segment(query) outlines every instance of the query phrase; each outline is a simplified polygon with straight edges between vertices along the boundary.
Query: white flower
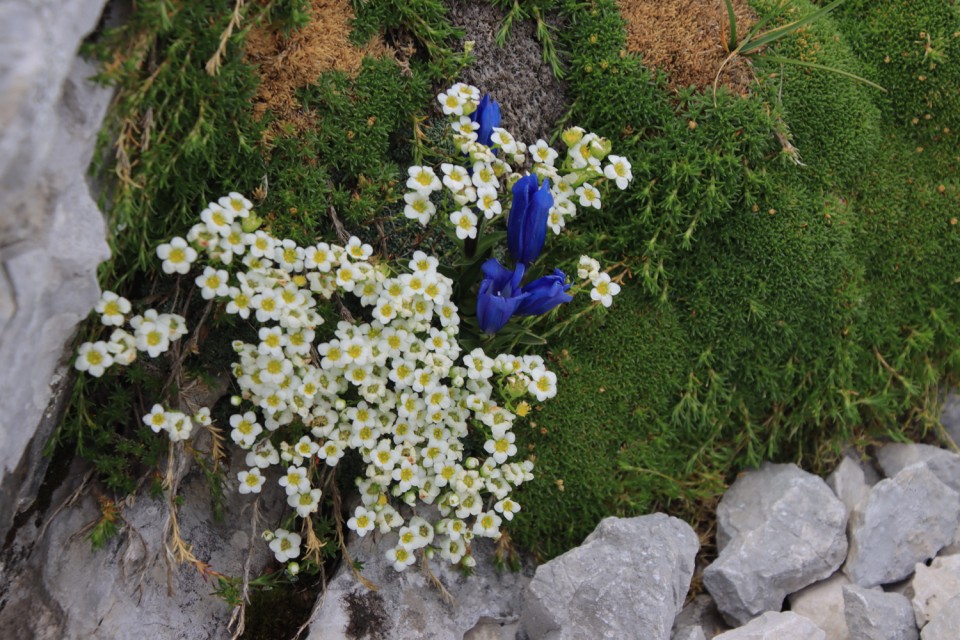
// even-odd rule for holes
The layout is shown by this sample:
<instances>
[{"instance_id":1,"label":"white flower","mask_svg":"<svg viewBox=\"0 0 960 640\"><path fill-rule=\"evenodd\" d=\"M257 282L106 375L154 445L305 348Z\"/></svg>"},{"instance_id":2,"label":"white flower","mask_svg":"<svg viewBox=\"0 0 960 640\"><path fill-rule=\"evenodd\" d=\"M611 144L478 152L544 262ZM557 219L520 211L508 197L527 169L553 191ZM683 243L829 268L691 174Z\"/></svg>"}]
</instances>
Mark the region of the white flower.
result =
<instances>
[{"instance_id":1,"label":"white flower","mask_svg":"<svg viewBox=\"0 0 960 640\"><path fill-rule=\"evenodd\" d=\"M306 492L310 490L310 485L307 476L307 471L301 467L293 466L288 468L285 474L279 478L279 482L280 486L284 487L288 496L298 493Z\"/></svg>"},{"instance_id":2,"label":"white flower","mask_svg":"<svg viewBox=\"0 0 960 640\"><path fill-rule=\"evenodd\" d=\"M493 456L494 460L499 464L506 462L507 458L516 455L517 449L516 445L514 444L515 436L513 432L506 432L501 438L488 440L485 442L484 449Z\"/></svg>"},{"instance_id":3,"label":"white flower","mask_svg":"<svg viewBox=\"0 0 960 640\"><path fill-rule=\"evenodd\" d=\"M476 238L477 232L477 216L471 212L469 208L465 207L450 214L450 222L454 225L457 237L462 240L468 238Z\"/></svg>"},{"instance_id":4,"label":"white flower","mask_svg":"<svg viewBox=\"0 0 960 640\"><path fill-rule=\"evenodd\" d=\"M237 474L239 485L238 492L242 494L259 493L266 480L258 467L254 467L249 470L241 471Z\"/></svg>"},{"instance_id":5,"label":"white flower","mask_svg":"<svg viewBox=\"0 0 960 640\"><path fill-rule=\"evenodd\" d=\"M489 163L483 162L476 162L473 167L472 182L477 189L485 188L499 188L499 181L493 168Z\"/></svg>"},{"instance_id":6,"label":"white flower","mask_svg":"<svg viewBox=\"0 0 960 640\"><path fill-rule=\"evenodd\" d=\"M610 163L604 169L604 173L605 177L615 181L619 189L626 189L629 183L632 179L631 165L627 159L616 155L610 155L609 158Z\"/></svg>"},{"instance_id":7,"label":"white flower","mask_svg":"<svg viewBox=\"0 0 960 640\"><path fill-rule=\"evenodd\" d=\"M591 299L598 301L605 307L610 307L612 303L612 297L618 294L621 289L620 285L612 281L608 273L601 274L593 281L594 287L591 291Z\"/></svg>"},{"instance_id":8,"label":"white flower","mask_svg":"<svg viewBox=\"0 0 960 640\"><path fill-rule=\"evenodd\" d=\"M132 364L136 360L137 354L136 341L135 337L128 332L122 329L115 329L111 334L109 343L107 344L108 350L113 357L115 363L124 366Z\"/></svg>"},{"instance_id":9,"label":"white flower","mask_svg":"<svg viewBox=\"0 0 960 640\"><path fill-rule=\"evenodd\" d=\"M361 506L357 506L354 513L354 516L349 519L347 523L348 528L355 531L359 537L364 537L366 534L374 529L376 522L376 514Z\"/></svg>"},{"instance_id":10,"label":"white flower","mask_svg":"<svg viewBox=\"0 0 960 640\"><path fill-rule=\"evenodd\" d=\"M386 556L389 561L393 563L394 569L399 572L404 570L415 562L416 558L414 552L408 550L401 546L389 549L386 553Z\"/></svg>"},{"instance_id":11,"label":"white flower","mask_svg":"<svg viewBox=\"0 0 960 640\"><path fill-rule=\"evenodd\" d=\"M210 203L207 208L202 211L200 217L202 221L206 224L208 230L212 233L225 236L230 232L235 214L230 210L226 209L215 203Z\"/></svg>"},{"instance_id":12,"label":"white flower","mask_svg":"<svg viewBox=\"0 0 960 640\"><path fill-rule=\"evenodd\" d=\"M484 214L484 217L489 220L502 212L502 206L498 199L498 193L496 189L492 187L483 187L477 189L477 205Z\"/></svg>"},{"instance_id":13,"label":"white flower","mask_svg":"<svg viewBox=\"0 0 960 640\"><path fill-rule=\"evenodd\" d=\"M92 343L89 342L81 344L74 367L79 371L86 372L95 377L101 377L107 368L109 368L114 362L113 358L109 351L109 347L107 343L103 341L99 341Z\"/></svg>"},{"instance_id":14,"label":"white flower","mask_svg":"<svg viewBox=\"0 0 960 640\"><path fill-rule=\"evenodd\" d=\"M465 168L461 166L448 163L443 163L440 168L444 174L443 183L446 186L454 193L458 193L471 183L470 177Z\"/></svg>"},{"instance_id":15,"label":"white flower","mask_svg":"<svg viewBox=\"0 0 960 640\"><path fill-rule=\"evenodd\" d=\"M490 511L480 513L477 517L473 529L473 533L478 536L496 539L500 537L500 525L502 521L501 517Z\"/></svg>"},{"instance_id":16,"label":"white flower","mask_svg":"<svg viewBox=\"0 0 960 640\"><path fill-rule=\"evenodd\" d=\"M169 422L169 417L161 404L156 404L152 407L151 411L142 418L144 424L152 429L154 433L158 433L163 430L166 430Z\"/></svg>"},{"instance_id":17,"label":"white flower","mask_svg":"<svg viewBox=\"0 0 960 640\"><path fill-rule=\"evenodd\" d=\"M155 321L143 319L136 324L135 336L137 349L141 351L146 351L150 357L157 357L168 350L170 345L170 336L169 327ZM131 323L133 326L133 319Z\"/></svg>"},{"instance_id":18,"label":"white flower","mask_svg":"<svg viewBox=\"0 0 960 640\"><path fill-rule=\"evenodd\" d=\"M130 312L131 308L130 302L126 299L111 291L103 291L100 300L95 307L95 311L101 315L101 323L108 326L121 326L124 322L126 314Z\"/></svg>"},{"instance_id":19,"label":"white flower","mask_svg":"<svg viewBox=\"0 0 960 640\"><path fill-rule=\"evenodd\" d=\"M167 426L167 430L169 438L172 442L182 441L188 439L193 429L193 424L189 417L180 412L170 412Z\"/></svg>"},{"instance_id":20,"label":"white flower","mask_svg":"<svg viewBox=\"0 0 960 640\"><path fill-rule=\"evenodd\" d=\"M558 152L551 148L546 141L542 139L538 139L536 143L528 147L528 151L534 163L540 163L550 166L554 166L555 161L558 156Z\"/></svg>"},{"instance_id":21,"label":"white flower","mask_svg":"<svg viewBox=\"0 0 960 640\"><path fill-rule=\"evenodd\" d=\"M185 274L189 272L191 264L197 259L197 252L187 244L186 240L180 237L174 237L169 243L159 245L156 251L159 258L163 260L162 269L166 274Z\"/></svg>"},{"instance_id":22,"label":"white flower","mask_svg":"<svg viewBox=\"0 0 960 640\"><path fill-rule=\"evenodd\" d=\"M441 93L436 97L441 106L444 115L450 115L463 116L463 108L466 101L455 89L451 88L448 92Z\"/></svg>"},{"instance_id":23,"label":"white flower","mask_svg":"<svg viewBox=\"0 0 960 640\"><path fill-rule=\"evenodd\" d=\"M277 561L283 563L299 556L301 539L300 535L288 531L284 529L277 529L273 534L273 539L270 543L270 548L275 554Z\"/></svg>"},{"instance_id":24,"label":"white flower","mask_svg":"<svg viewBox=\"0 0 960 640\"><path fill-rule=\"evenodd\" d=\"M406 183L407 188L414 190L427 195L442 188L442 184L431 167L423 166L413 166L408 169L408 179Z\"/></svg>"},{"instance_id":25,"label":"white flower","mask_svg":"<svg viewBox=\"0 0 960 640\"><path fill-rule=\"evenodd\" d=\"M208 266L201 275L195 279L196 284L201 290L201 296L208 301L216 296L227 296L229 292L229 276L225 270L218 270L212 267Z\"/></svg>"},{"instance_id":26,"label":"white flower","mask_svg":"<svg viewBox=\"0 0 960 640\"><path fill-rule=\"evenodd\" d=\"M553 372L543 370L534 372L531 376L531 380L527 388L529 393L536 396L537 400L541 402L556 395L556 385L557 377Z\"/></svg>"},{"instance_id":27,"label":"white flower","mask_svg":"<svg viewBox=\"0 0 960 640\"><path fill-rule=\"evenodd\" d=\"M593 281L600 275L600 263L595 259L586 255L582 255L579 260L577 274L579 279Z\"/></svg>"},{"instance_id":28,"label":"white flower","mask_svg":"<svg viewBox=\"0 0 960 640\"><path fill-rule=\"evenodd\" d=\"M549 210L547 225L558 236L565 225L565 220L562 208L555 206Z\"/></svg>"},{"instance_id":29,"label":"white flower","mask_svg":"<svg viewBox=\"0 0 960 640\"><path fill-rule=\"evenodd\" d=\"M253 206L251 201L246 198L241 194L237 192L230 192L228 196L222 197L218 200L218 204L223 208L232 212L237 216L243 218L247 217L251 211Z\"/></svg>"},{"instance_id":30,"label":"white flower","mask_svg":"<svg viewBox=\"0 0 960 640\"><path fill-rule=\"evenodd\" d=\"M352 236L345 247L346 254L353 260L361 261L365 261L369 259L373 252L371 245L362 242L359 238Z\"/></svg>"},{"instance_id":31,"label":"white flower","mask_svg":"<svg viewBox=\"0 0 960 640\"><path fill-rule=\"evenodd\" d=\"M322 493L320 489L312 489L304 492L288 495L288 505L295 509L300 517L305 518L317 511L319 501L321 497Z\"/></svg>"},{"instance_id":32,"label":"white flower","mask_svg":"<svg viewBox=\"0 0 960 640\"><path fill-rule=\"evenodd\" d=\"M506 154L511 155L517 152L517 143L511 134L504 129L498 127L494 127L491 137L492 146L500 148Z\"/></svg>"},{"instance_id":33,"label":"white flower","mask_svg":"<svg viewBox=\"0 0 960 640\"><path fill-rule=\"evenodd\" d=\"M233 429L231 433L232 440L243 448L248 448L253 445L258 435L263 432L263 427L256 420L256 416L251 410L243 414L235 414L230 417L230 424Z\"/></svg>"},{"instance_id":34,"label":"white flower","mask_svg":"<svg viewBox=\"0 0 960 640\"><path fill-rule=\"evenodd\" d=\"M591 206L597 209L601 209L601 204L599 191L589 184L585 184L575 189L575 194L579 196L579 204L584 207Z\"/></svg>"}]
</instances>

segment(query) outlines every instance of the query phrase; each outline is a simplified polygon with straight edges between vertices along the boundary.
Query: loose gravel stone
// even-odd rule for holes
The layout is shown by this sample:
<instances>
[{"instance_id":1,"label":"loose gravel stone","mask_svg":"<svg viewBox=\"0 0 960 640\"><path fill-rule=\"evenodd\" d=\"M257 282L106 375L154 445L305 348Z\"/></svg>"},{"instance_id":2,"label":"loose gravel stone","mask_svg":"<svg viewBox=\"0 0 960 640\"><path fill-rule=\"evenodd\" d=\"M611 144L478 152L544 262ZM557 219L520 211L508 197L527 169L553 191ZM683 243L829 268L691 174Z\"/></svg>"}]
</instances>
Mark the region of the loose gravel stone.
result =
<instances>
[{"instance_id":1,"label":"loose gravel stone","mask_svg":"<svg viewBox=\"0 0 960 640\"><path fill-rule=\"evenodd\" d=\"M730 488L718 507L718 545L723 548L717 560L704 571L704 583L724 617L733 626L739 625L766 611L779 611L786 596L833 574L843 561L847 551L845 529L847 520L845 507L823 480L790 464L783 465L765 464L760 470L742 475Z\"/></svg>"},{"instance_id":2,"label":"loose gravel stone","mask_svg":"<svg viewBox=\"0 0 960 640\"><path fill-rule=\"evenodd\" d=\"M714 640L827 640L826 633L809 620L792 612L768 612L743 626L717 636Z\"/></svg>"},{"instance_id":3,"label":"loose gravel stone","mask_svg":"<svg viewBox=\"0 0 960 640\"><path fill-rule=\"evenodd\" d=\"M942 482L922 463L903 468L894 478L883 480L873 487L866 501L854 511L849 528L850 548L844 571L853 582L866 587L891 583L908 577L913 571L915 564L931 558L951 541L960 520L960 495Z\"/></svg>"},{"instance_id":4,"label":"loose gravel stone","mask_svg":"<svg viewBox=\"0 0 960 640\"><path fill-rule=\"evenodd\" d=\"M916 628L912 609L908 599L897 593L886 593L879 589L871 589L855 585L843 586L844 610L850 640L917 640L919 634Z\"/></svg>"}]
</instances>

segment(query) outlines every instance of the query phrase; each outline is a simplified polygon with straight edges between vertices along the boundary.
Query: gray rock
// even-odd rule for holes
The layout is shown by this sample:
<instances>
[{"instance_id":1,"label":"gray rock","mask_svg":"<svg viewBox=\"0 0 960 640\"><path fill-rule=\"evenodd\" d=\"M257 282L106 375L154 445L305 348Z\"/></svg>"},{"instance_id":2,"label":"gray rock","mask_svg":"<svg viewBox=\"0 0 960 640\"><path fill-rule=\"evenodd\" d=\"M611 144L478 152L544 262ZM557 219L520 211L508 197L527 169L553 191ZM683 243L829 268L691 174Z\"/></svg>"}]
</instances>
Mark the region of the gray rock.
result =
<instances>
[{"instance_id":1,"label":"gray rock","mask_svg":"<svg viewBox=\"0 0 960 640\"><path fill-rule=\"evenodd\" d=\"M844 614L844 604L843 587L850 583L844 574L838 572L826 580L813 584L789 596L790 610L795 613L809 619L827 634L829 640L846 640L850 638Z\"/></svg>"},{"instance_id":2,"label":"gray rock","mask_svg":"<svg viewBox=\"0 0 960 640\"><path fill-rule=\"evenodd\" d=\"M730 629L722 617L715 603L709 594L704 593L698 595L685 605L674 622L674 634L677 634L688 628L700 628L704 633L706 640L710 640L719 634Z\"/></svg>"},{"instance_id":3,"label":"gray rock","mask_svg":"<svg viewBox=\"0 0 960 640\"><path fill-rule=\"evenodd\" d=\"M99 297L95 267L109 256L103 219L88 191L86 175L100 124L113 92L88 81L95 67L75 58L81 39L96 26L105 0L8 0L0 4L0 156L0 363L0 460L0 536L5 537L15 514L31 504L47 461L34 453L46 442L57 419L44 421L45 431L37 432L52 395L51 385L67 344L78 322L84 319Z\"/></svg>"},{"instance_id":4,"label":"gray rock","mask_svg":"<svg viewBox=\"0 0 960 640\"><path fill-rule=\"evenodd\" d=\"M940 552L941 555L955 555L960 554L960 523L953 535L952 542L943 548Z\"/></svg>"},{"instance_id":5,"label":"gray rock","mask_svg":"<svg viewBox=\"0 0 960 640\"><path fill-rule=\"evenodd\" d=\"M515 640L520 625L516 622L507 624L494 621L486 621L486 619L482 619L475 626L464 634L463 640Z\"/></svg>"},{"instance_id":6,"label":"gray rock","mask_svg":"<svg viewBox=\"0 0 960 640\"><path fill-rule=\"evenodd\" d=\"M923 444L915 444L891 443L885 445L877 451L878 463L888 478L894 477L904 469L915 464L922 464L929 468L942 482L956 491L960 492L960 456L935 446Z\"/></svg>"},{"instance_id":7,"label":"gray rock","mask_svg":"<svg viewBox=\"0 0 960 640\"><path fill-rule=\"evenodd\" d=\"M142 496L129 498L118 505L122 530L101 549L93 550L86 533L102 512L89 488L75 504L56 513L45 528L32 521L18 531L15 547L23 551L19 562L5 564L2 571L8 591L0 607L0 638L66 640L141 638L176 638L180 640L205 640L229 637L227 626L233 608L212 593L215 585L188 564L167 564L164 549L164 525L168 511L164 501ZM178 492L185 500L178 517L181 534L199 560L210 564L210 568L226 575L241 576L249 557L252 577L261 574L273 555L252 526L252 498L237 494L235 480L224 490L223 521L216 521L212 511L209 486L200 471L185 475ZM261 515L267 521L277 521L285 502L278 486L268 486L262 500ZM54 497L53 507L62 503L81 482L74 473ZM240 467L228 470L226 477L234 480Z\"/></svg>"},{"instance_id":8,"label":"gray rock","mask_svg":"<svg viewBox=\"0 0 960 640\"><path fill-rule=\"evenodd\" d=\"M838 466L828 477L826 481L828 485L845 505L849 517L853 510L869 493L870 487L879 480L871 468L869 479L865 470L865 465L851 457L845 455Z\"/></svg>"},{"instance_id":9,"label":"gray rock","mask_svg":"<svg viewBox=\"0 0 960 640\"><path fill-rule=\"evenodd\" d=\"M827 640L826 634L808 619L791 612L767 612L743 626L717 636L714 640Z\"/></svg>"},{"instance_id":10,"label":"gray rock","mask_svg":"<svg viewBox=\"0 0 960 640\"><path fill-rule=\"evenodd\" d=\"M489 93L502 106L503 126L525 144L533 144L539 137L548 140L557 122L567 111L566 83L556 78L542 57L542 47L535 35L535 23L531 20L514 21L508 38L503 47L498 46L494 40L503 23L506 11L493 3L458 0L447 0L451 22L465 31L465 41L474 42L472 54L476 60L460 73L459 80L478 87L481 93ZM545 15L546 22L554 27L558 26L552 14Z\"/></svg>"},{"instance_id":11,"label":"gray rock","mask_svg":"<svg viewBox=\"0 0 960 640\"><path fill-rule=\"evenodd\" d=\"M396 572L385 556L386 551L397 544L397 533L354 537L347 546L351 557L364 563L362 576L379 588L374 592L359 582L348 567L342 567L328 584L309 629L308 640L342 640L358 638L375 638L379 640L398 640L412 638L424 640L504 640L513 638L520 615L524 591L534 572L528 561L521 572L498 571L493 564L495 544L488 539L476 539L470 544L477 563L474 576L466 576L439 558L429 563L429 569L453 598L447 600L432 583L427 574L415 565L402 572Z\"/></svg>"},{"instance_id":12,"label":"gray rock","mask_svg":"<svg viewBox=\"0 0 960 640\"><path fill-rule=\"evenodd\" d=\"M920 562L915 567L915 571L908 590L916 620L917 627L922 628L931 619L936 616L946 603L956 596L960 595L960 555L935 557L930 567Z\"/></svg>"},{"instance_id":13,"label":"gray rock","mask_svg":"<svg viewBox=\"0 0 960 640\"><path fill-rule=\"evenodd\" d=\"M960 495L942 482L923 464L906 467L893 478L883 480L873 487L868 498L854 511L849 528L850 548L844 571L852 581L862 586L872 586L891 583L907 577L912 573L915 564L933 557L942 548L950 542L960 520Z\"/></svg>"},{"instance_id":14,"label":"gray rock","mask_svg":"<svg viewBox=\"0 0 960 640\"><path fill-rule=\"evenodd\" d=\"M726 540L718 557L704 572L704 583L725 619L733 626L739 625L766 611L779 611L786 595L830 576L842 563L847 551L845 529L847 520L845 507L821 479L791 464L781 465L766 464L758 471L744 474L731 486L718 507L718 539Z\"/></svg>"},{"instance_id":15,"label":"gray rock","mask_svg":"<svg viewBox=\"0 0 960 640\"><path fill-rule=\"evenodd\" d=\"M917 640L918 634L910 604L907 598L897 593L886 593L878 589L870 589L856 585L843 586L844 609L847 626L850 634L850 640Z\"/></svg>"},{"instance_id":16,"label":"gray rock","mask_svg":"<svg viewBox=\"0 0 960 640\"><path fill-rule=\"evenodd\" d=\"M956 596L944 605L943 609L922 629L920 636L922 640L957 640L958 635L960 628L960 596Z\"/></svg>"},{"instance_id":17,"label":"gray rock","mask_svg":"<svg viewBox=\"0 0 960 640\"><path fill-rule=\"evenodd\" d=\"M947 394L944 402L940 418L942 424L946 432L956 445L960 446L960 395L953 391Z\"/></svg>"},{"instance_id":18,"label":"gray rock","mask_svg":"<svg viewBox=\"0 0 960 640\"><path fill-rule=\"evenodd\" d=\"M695 627L686 627L681 631L673 633L671 640L707 640L704 631L702 627L697 626Z\"/></svg>"},{"instance_id":19,"label":"gray rock","mask_svg":"<svg viewBox=\"0 0 960 640\"><path fill-rule=\"evenodd\" d=\"M630 638L642 628L646 640L669 640L674 620L681 608L693 574L695 557L699 547L697 536L685 522L661 513L628 519L605 518L580 546L539 567L527 590L521 628L533 640L570 640L586 638Z\"/></svg>"}]
</instances>

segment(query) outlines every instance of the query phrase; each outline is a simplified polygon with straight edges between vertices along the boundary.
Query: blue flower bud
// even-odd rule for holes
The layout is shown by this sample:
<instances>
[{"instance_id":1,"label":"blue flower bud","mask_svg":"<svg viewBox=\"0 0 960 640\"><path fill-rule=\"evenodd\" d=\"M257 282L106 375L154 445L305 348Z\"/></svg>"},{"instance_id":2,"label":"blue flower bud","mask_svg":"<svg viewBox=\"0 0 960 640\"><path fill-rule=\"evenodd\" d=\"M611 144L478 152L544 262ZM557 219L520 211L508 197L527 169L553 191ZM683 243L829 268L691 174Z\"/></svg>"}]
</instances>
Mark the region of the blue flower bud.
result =
<instances>
[{"instance_id":1,"label":"blue flower bud","mask_svg":"<svg viewBox=\"0 0 960 640\"><path fill-rule=\"evenodd\" d=\"M472 121L479 124L478 135L478 142L489 147L492 143L491 138L494 128L499 126L501 121L501 114L499 105L491 98L489 94L485 94L481 100L477 108L471 115Z\"/></svg>"},{"instance_id":2,"label":"blue flower bud","mask_svg":"<svg viewBox=\"0 0 960 640\"><path fill-rule=\"evenodd\" d=\"M545 179L542 186L537 190L537 175L528 175L519 179L513 186L513 199L507 223L507 237L509 250L517 262L528 265L535 261L541 252L545 241L549 212L553 204L549 179Z\"/></svg>"},{"instance_id":3,"label":"blue flower bud","mask_svg":"<svg viewBox=\"0 0 960 640\"><path fill-rule=\"evenodd\" d=\"M521 289L520 284L526 269L522 264L517 266L515 270L511 271L502 266L497 259L492 258L483 263L482 270L485 277L480 286L477 303L477 317L479 326L485 333L493 334L500 330L516 312L518 308L527 296Z\"/></svg>"},{"instance_id":4,"label":"blue flower bud","mask_svg":"<svg viewBox=\"0 0 960 640\"><path fill-rule=\"evenodd\" d=\"M521 292L526 295L516 310L516 315L540 315L548 312L561 304L570 302L574 297L566 293L572 285L566 283L566 275L559 269L555 269L553 274L540 277L521 288Z\"/></svg>"}]
</instances>

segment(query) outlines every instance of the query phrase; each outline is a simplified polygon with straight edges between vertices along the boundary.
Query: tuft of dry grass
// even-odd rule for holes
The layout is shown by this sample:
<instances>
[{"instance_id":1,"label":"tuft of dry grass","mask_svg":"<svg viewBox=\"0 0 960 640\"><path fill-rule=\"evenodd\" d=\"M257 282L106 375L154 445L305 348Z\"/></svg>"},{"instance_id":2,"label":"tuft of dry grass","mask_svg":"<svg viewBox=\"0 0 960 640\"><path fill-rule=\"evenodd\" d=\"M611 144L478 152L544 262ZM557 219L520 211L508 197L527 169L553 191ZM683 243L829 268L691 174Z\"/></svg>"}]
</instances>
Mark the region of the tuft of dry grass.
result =
<instances>
[{"instance_id":1,"label":"tuft of dry grass","mask_svg":"<svg viewBox=\"0 0 960 640\"><path fill-rule=\"evenodd\" d=\"M723 40L729 37L726 8L723 0L618 0L618 5L627 25L627 49L642 56L645 65L664 70L669 76L668 83L671 88L677 89L693 85L701 89L711 86L715 76L728 54L724 51ZM726 65L720 79L720 83L743 96L749 93L753 78L748 61L739 56ZM757 19L747 0L733 0L738 32L746 33Z\"/></svg>"},{"instance_id":2,"label":"tuft of dry grass","mask_svg":"<svg viewBox=\"0 0 960 640\"><path fill-rule=\"evenodd\" d=\"M354 14L348 0L312 0L309 24L289 35L268 25L259 25L250 31L246 40L245 53L247 60L259 68L260 83L254 105L254 115L260 120L268 111L276 118L271 133L278 134L284 131L300 132L313 126L316 118L298 102L295 94L298 89L311 85L324 72L336 70L352 75L359 71L363 58L367 56L378 58L393 55L393 50L378 37L373 37L364 47L357 47L349 41L350 27Z\"/></svg>"}]
</instances>

